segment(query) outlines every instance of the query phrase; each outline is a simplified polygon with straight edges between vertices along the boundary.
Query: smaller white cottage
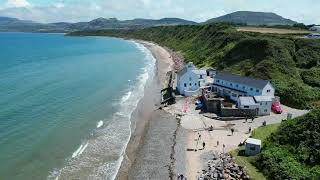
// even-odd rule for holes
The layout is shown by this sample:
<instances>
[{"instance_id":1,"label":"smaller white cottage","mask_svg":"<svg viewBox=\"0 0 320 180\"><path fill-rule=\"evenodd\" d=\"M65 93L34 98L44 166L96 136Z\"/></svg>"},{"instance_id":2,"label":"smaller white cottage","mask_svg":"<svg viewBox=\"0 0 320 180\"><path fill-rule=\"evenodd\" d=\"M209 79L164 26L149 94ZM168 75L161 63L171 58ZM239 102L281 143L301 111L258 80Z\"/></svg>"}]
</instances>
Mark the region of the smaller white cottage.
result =
<instances>
[{"instance_id":1,"label":"smaller white cottage","mask_svg":"<svg viewBox=\"0 0 320 180\"><path fill-rule=\"evenodd\" d=\"M266 115L270 115L271 111L271 108L273 100L274 97L270 96L254 96L255 101L258 105L259 103L259 108L258 115L262 116Z\"/></svg>"},{"instance_id":2,"label":"smaller white cottage","mask_svg":"<svg viewBox=\"0 0 320 180\"><path fill-rule=\"evenodd\" d=\"M249 138L246 140L245 150L245 154L249 156L253 156L259 154L261 150L262 147L261 140L257 139Z\"/></svg>"},{"instance_id":3,"label":"smaller white cottage","mask_svg":"<svg viewBox=\"0 0 320 180\"><path fill-rule=\"evenodd\" d=\"M201 86L204 86L206 80L206 76L207 74L206 70L198 69L196 69L194 65L192 63L188 63L182 70L177 73L177 91L182 95L187 96L191 96L199 93L199 90Z\"/></svg>"}]
</instances>

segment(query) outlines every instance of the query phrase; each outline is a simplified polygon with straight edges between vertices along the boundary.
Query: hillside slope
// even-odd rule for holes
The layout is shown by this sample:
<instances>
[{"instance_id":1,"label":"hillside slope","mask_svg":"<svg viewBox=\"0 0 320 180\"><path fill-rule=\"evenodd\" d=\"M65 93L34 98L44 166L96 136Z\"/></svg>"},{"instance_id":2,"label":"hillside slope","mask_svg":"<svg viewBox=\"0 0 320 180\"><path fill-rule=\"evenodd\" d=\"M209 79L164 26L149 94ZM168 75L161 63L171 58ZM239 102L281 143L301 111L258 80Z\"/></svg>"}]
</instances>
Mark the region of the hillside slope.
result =
<instances>
[{"instance_id":1,"label":"hillside slope","mask_svg":"<svg viewBox=\"0 0 320 180\"><path fill-rule=\"evenodd\" d=\"M274 13L264 12L241 11L238 11L232 13L215 18L206 21L206 23L210 23L225 22L240 24L255 25L292 25L298 23L296 22L282 17Z\"/></svg>"},{"instance_id":2,"label":"hillside slope","mask_svg":"<svg viewBox=\"0 0 320 180\"><path fill-rule=\"evenodd\" d=\"M162 26L185 25L193 25L198 24L195 22L177 18L165 18L156 20L150 19L143 19L123 20L119 20L115 18L108 18L110 19L102 18L98 18L88 22L69 23L65 22L49 23L48 24L44 23L36 23L38 22L20 20L15 18L4 17L0 17L0 31L10 31L33 32L69 32L79 30L88 30L111 29L126 29L143 28L157 26Z\"/></svg>"},{"instance_id":3,"label":"hillside slope","mask_svg":"<svg viewBox=\"0 0 320 180\"><path fill-rule=\"evenodd\" d=\"M304 116L283 122L279 128L275 133L271 134L264 145L262 152L258 157L255 165L267 176L271 179L279 180L284 179L320 179L320 109L311 112Z\"/></svg>"},{"instance_id":4,"label":"hillside slope","mask_svg":"<svg viewBox=\"0 0 320 180\"><path fill-rule=\"evenodd\" d=\"M156 27L137 30L106 30L90 32L75 32L70 35L94 35L141 39L155 42L168 47L183 54L187 61L191 61L199 67L206 66L211 66L221 70L243 75L270 80L276 88L276 94L280 96L283 103L290 106L298 108L310 108L314 106L320 106L320 79L319 75L320 65L319 61L320 53L320 41L316 40L300 39L294 39L289 36L279 35L267 35L255 33L238 32L232 26L221 24L219 25L191 26Z\"/></svg>"}]
</instances>

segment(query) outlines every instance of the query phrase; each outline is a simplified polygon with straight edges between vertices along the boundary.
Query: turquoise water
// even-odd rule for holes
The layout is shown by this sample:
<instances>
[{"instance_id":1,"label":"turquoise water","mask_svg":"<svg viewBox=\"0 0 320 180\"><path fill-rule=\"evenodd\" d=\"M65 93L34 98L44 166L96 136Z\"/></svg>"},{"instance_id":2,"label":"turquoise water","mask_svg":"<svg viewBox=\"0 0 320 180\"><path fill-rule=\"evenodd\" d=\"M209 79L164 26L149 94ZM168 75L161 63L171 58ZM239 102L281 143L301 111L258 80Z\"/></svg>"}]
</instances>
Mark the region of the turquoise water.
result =
<instances>
[{"instance_id":1,"label":"turquoise water","mask_svg":"<svg viewBox=\"0 0 320 180\"><path fill-rule=\"evenodd\" d=\"M108 179L112 177L117 170L121 158L121 154L130 136L130 116L143 92L143 86L152 73L154 66L154 61L149 53L142 47L132 42L112 38L90 37L66 37L62 34L0 33L0 155L0 179L54 179L58 177L64 178L73 177L75 173L84 173L83 177L91 177L98 172Z\"/></svg>"}]
</instances>

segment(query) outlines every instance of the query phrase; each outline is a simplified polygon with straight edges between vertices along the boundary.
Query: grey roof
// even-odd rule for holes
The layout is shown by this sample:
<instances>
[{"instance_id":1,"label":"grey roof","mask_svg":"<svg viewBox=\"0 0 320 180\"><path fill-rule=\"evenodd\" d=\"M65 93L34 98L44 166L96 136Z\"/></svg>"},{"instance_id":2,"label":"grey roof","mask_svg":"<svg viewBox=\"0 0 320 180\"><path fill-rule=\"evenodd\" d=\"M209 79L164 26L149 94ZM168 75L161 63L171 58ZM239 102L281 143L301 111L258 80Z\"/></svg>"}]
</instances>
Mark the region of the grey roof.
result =
<instances>
[{"instance_id":1,"label":"grey roof","mask_svg":"<svg viewBox=\"0 0 320 180\"><path fill-rule=\"evenodd\" d=\"M267 101L273 101L271 100L275 97L271 96L254 96L254 99L258 102L267 102L265 101L269 102Z\"/></svg>"},{"instance_id":2,"label":"grey roof","mask_svg":"<svg viewBox=\"0 0 320 180\"><path fill-rule=\"evenodd\" d=\"M198 75L206 75L207 74L206 70L204 70L198 69L200 70L196 69L191 71Z\"/></svg>"},{"instance_id":3,"label":"grey roof","mask_svg":"<svg viewBox=\"0 0 320 180\"><path fill-rule=\"evenodd\" d=\"M252 138L248 138L246 141L246 143L251 144L257 145L261 145L261 140Z\"/></svg>"},{"instance_id":4,"label":"grey roof","mask_svg":"<svg viewBox=\"0 0 320 180\"><path fill-rule=\"evenodd\" d=\"M246 85L252 87L259 88L257 89L262 89L270 82L266 80L256 79L248 77L231 74L223 72L218 72L216 76L214 77L217 79L223 80L235 83Z\"/></svg>"},{"instance_id":5,"label":"grey roof","mask_svg":"<svg viewBox=\"0 0 320 180\"><path fill-rule=\"evenodd\" d=\"M186 73L188 69L186 65L184 68L180 70L177 74L180 76Z\"/></svg>"},{"instance_id":6,"label":"grey roof","mask_svg":"<svg viewBox=\"0 0 320 180\"><path fill-rule=\"evenodd\" d=\"M253 98L254 97L239 97L239 101L240 105L247 106L256 105L256 103Z\"/></svg>"}]
</instances>

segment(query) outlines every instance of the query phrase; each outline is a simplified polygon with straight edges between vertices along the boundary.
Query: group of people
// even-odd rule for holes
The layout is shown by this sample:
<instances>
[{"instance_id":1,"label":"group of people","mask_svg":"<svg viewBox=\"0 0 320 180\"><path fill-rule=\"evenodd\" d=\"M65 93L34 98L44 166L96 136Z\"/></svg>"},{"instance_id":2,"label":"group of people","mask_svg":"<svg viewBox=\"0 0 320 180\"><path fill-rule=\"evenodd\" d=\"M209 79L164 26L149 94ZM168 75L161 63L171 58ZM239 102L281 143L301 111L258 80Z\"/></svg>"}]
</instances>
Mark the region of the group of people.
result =
<instances>
[{"instance_id":1,"label":"group of people","mask_svg":"<svg viewBox=\"0 0 320 180\"><path fill-rule=\"evenodd\" d=\"M197 145L201 139L201 135L198 131L198 134ZM206 149L205 148L206 143L203 141L202 144L202 150Z\"/></svg>"}]
</instances>

